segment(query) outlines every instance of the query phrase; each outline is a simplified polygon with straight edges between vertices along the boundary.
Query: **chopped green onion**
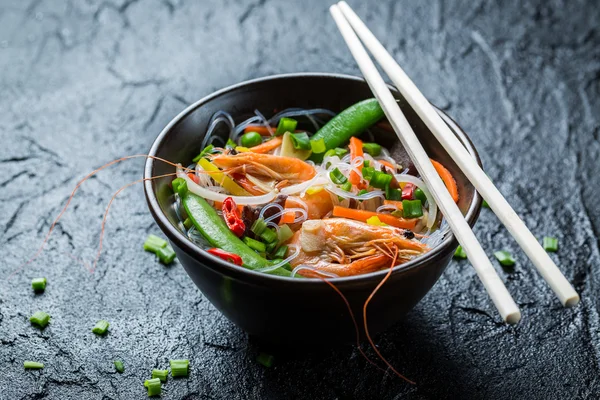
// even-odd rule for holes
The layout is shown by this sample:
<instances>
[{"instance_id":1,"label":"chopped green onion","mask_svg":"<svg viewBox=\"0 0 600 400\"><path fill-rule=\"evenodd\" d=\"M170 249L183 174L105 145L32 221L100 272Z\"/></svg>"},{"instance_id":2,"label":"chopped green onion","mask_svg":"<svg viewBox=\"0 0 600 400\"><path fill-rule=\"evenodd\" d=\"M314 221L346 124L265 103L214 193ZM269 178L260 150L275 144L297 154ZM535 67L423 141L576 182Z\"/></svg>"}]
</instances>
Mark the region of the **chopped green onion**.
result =
<instances>
[{"instance_id":1,"label":"chopped green onion","mask_svg":"<svg viewBox=\"0 0 600 400\"><path fill-rule=\"evenodd\" d=\"M343 184L347 182L347 177L342 174L340 170L336 167L335 169L331 171L329 175L330 175L331 180L336 184Z\"/></svg>"},{"instance_id":2,"label":"chopped green onion","mask_svg":"<svg viewBox=\"0 0 600 400\"><path fill-rule=\"evenodd\" d=\"M427 199L422 189L418 188L417 187L414 191L414 198L420 200L421 200L422 204L426 204L425 203Z\"/></svg>"},{"instance_id":3,"label":"chopped green onion","mask_svg":"<svg viewBox=\"0 0 600 400\"><path fill-rule=\"evenodd\" d=\"M193 225L193 223L189 217L185 219L183 223L184 227L189 230Z\"/></svg>"},{"instance_id":4,"label":"chopped green onion","mask_svg":"<svg viewBox=\"0 0 600 400\"><path fill-rule=\"evenodd\" d=\"M211 153L214 148L214 145L210 144L202 150L200 154L195 157L194 156L193 162L197 162L206 155L206 154Z\"/></svg>"},{"instance_id":5,"label":"chopped green onion","mask_svg":"<svg viewBox=\"0 0 600 400\"><path fill-rule=\"evenodd\" d=\"M170 246L166 246L166 247L158 249L157 253L156 254L159 259L163 264L167 265L173 262L176 257L176 255L174 251Z\"/></svg>"},{"instance_id":6,"label":"chopped green onion","mask_svg":"<svg viewBox=\"0 0 600 400\"><path fill-rule=\"evenodd\" d=\"M305 132L301 132L303 133L292 133L290 134L290 138L295 149L306 150L311 150L311 146L309 137L307 133Z\"/></svg>"},{"instance_id":7,"label":"chopped green onion","mask_svg":"<svg viewBox=\"0 0 600 400\"><path fill-rule=\"evenodd\" d=\"M378 156L381 154L382 148L379 144L375 143L363 143L363 151L367 153L374 157Z\"/></svg>"},{"instance_id":8,"label":"chopped green onion","mask_svg":"<svg viewBox=\"0 0 600 400\"><path fill-rule=\"evenodd\" d=\"M364 160L363 165L363 167L370 167L370 160Z\"/></svg>"},{"instance_id":9,"label":"chopped green onion","mask_svg":"<svg viewBox=\"0 0 600 400\"><path fill-rule=\"evenodd\" d=\"M171 374L174 377L184 376L188 376L189 360L185 359L187 360L170 360Z\"/></svg>"},{"instance_id":10,"label":"chopped green onion","mask_svg":"<svg viewBox=\"0 0 600 400\"><path fill-rule=\"evenodd\" d=\"M345 191L350 192L352 188L352 183L348 181L341 185L341 189Z\"/></svg>"},{"instance_id":11,"label":"chopped green onion","mask_svg":"<svg viewBox=\"0 0 600 400\"><path fill-rule=\"evenodd\" d=\"M226 148L230 148L233 149L238 146L237 145L233 140L229 138L226 143Z\"/></svg>"},{"instance_id":12,"label":"chopped green onion","mask_svg":"<svg viewBox=\"0 0 600 400\"><path fill-rule=\"evenodd\" d=\"M364 179L369 180L371 179L375 171L375 168L366 166L362 168L362 174Z\"/></svg>"},{"instance_id":13,"label":"chopped green onion","mask_svg":"<svg viewBox=\"0 0 600 400\"><path fill-rule=\"evenodd\" d=\"M383 172L378 171L374 171L370 179L369 178L370 185L376 188L383 189L385 189L388 184L392 181L392 175L387 174ZM364 167L363 170L364 172Z\"/></svg>"},{"instance_id":14,"label":"chopped green onion","mask_svg":"<svg viewBox=\"0 0 600 400\"><path fill-rule=\"evenodd\" d=\"M511 254L507 251L498 251L494 253L494 255L500 263L501 265L506 266L513 266L515 263L515 261Z\"/></svg>"},{"instance_id":15,"label":"chopped green onion","mask_svg":"<svg viewBox=\"0 0 600 400\"><path fill-rule=\"evenodd\" d=\"M402 202L403 210L403 214L404 218L417 218L423 216L422 204L420 200L403 200Z\"/></svg>"},{"instance_id":16,"label":"chopped green onion","mask_svg":"<svg viewBox=\"0 0 600 400\"><path fill-rule=\"evenodd\" d=\"M103 335L107 332L109 325L109 323L105 320L101 320L99 321L98 321L94 327L93 326L92 332L97 335Z\"/></svg>"},{"instance_id":17,"label":"chopped green onion","mask_svg":"<svg viewBox=\"0 0 600 400\"><path fill-rule=\"evenodd\" d=\"M160 379L161 382L167 382L168 370L164 369L166 370L153 369L152 371L152 375L151 375L153 379L157 378Z\"/></svg>"},{"instance_id":18,"label":"chopped green onion","mask_svg":"<svg viewBox=\"0 0 600 400\"><path fill-rule=\"evenodd\" d=\"M119 360L116 360L112 363L114 363L115 368L117 372L122 373L124 372L124 366L123 362Z\"/></svg>"},{"instance_id":19,"label":"chopped green onion","mask_svg":"<svg viewBox=\"0 0 600 400\"><path fill-rule=\"evenodd\" d=\"M41 311L37 311L29 318L30 322L34 325L36 325L40 328L43 329L49 324L50 316L48 313Z\"/></svg>"},{"instance_id":20,"label":"chopped green onion","mask_svg":"<svg viewBox=\"0 0 600 400\"><path fill-rule=\"evenodd\" d=\"M172 181L172 186L174 193L178 194L182 197L187 193L188 189L186 180L183 178L177 178Z\"/></svg>"},{"instance_id":21,"label":"chopped green onion","mask_svg":"<svg viewBox=\"0 0 600 400\"><path fill-rule=\"evenodd\" d=\"M44 368L44 364L39 362L29 361L24 361L24 368L27 369L42 369Z\"/></svg>"},{"instance_id":22,"label":"chopped green onion","mask_svg":"<svg viewBox=\"0 0 600 400\"><path fill-rule=\"evenodd\" d=\"M306 190L306 194L311 195L321 192L323 190L323 186L312 186L307 189Z\"/></svg>"},{"instance_id":23,"label":"chopped green onion","mask_svg":"<svg viewBox=\"0 0 600 400\"><path fill-rule=\"evenodd\" d=\"M486 208L490 208L490 207L486 200L484 199L482 202L482 207Z\"/></svg>"},{"instance_id":24,"label":"chopped green onion","mask_svg":"<svg viewBox=\"0 0 600 400\"><path fill-rule=\"evenodd\" d=\"M241 138L241 146L246 147L250 148L258 145L262 143L262 138L260 134L256 132L248 132L244 134L243 134Z\"/></svg>"},{"instance_id":25,"label":"chopped green onion","mask_svg":"<svg viewBox=\"0 0 600 400\"><path fill-rule=\"evenodd\" d=\"M288 249L288 246L283 245L282 247L281 245L273 255L273 258L278 259L285 259Z\"/></svg>"},{"instance_id":26,"label":"chopped green onion","mask_svg":"<svg viewBox=\"0 0 600 400\"><path fill-rule=\"evenodd\" d=\"M393 211L392 210L391 215L397 218L402 218L404 215L402 210L398 209L397 209Z\"/></svg>"},{"instance_id":27,"label":"chopped green onion","mask_svg":"<svg viewBox=\"0 0 600 400\"><path fill-rule=\"evenodd\" d=\"M273 229L267 228L260 235L261 238L267 243L271 243L276 242L277 238L277 234Z\"/></svg>"},{"instance_id":28,"label":"chopped green onion","mask_svg":"<svg viewBox=\"0 0 600 400\"><path fill-rule=\"evenodd\" d=\"M144 382L144 386L148 389L148 397L157 396L161 394L162 387L161 386L161 382L159 378L152 378L154 379L147 380Z\"/></svg>"},{"instance_id":29,"label":"chopped green onion","mask_svg":"<svg viewBox=\"0 0 600 400\"><path fill-rule=\"evenodd\" d=\"M266 244L246 236L243 239L247 246L254 250L255 250L260 253L261 252L265 252L266 250Z\"/></svg>"},{"instance_id":30,"label":"chopped green onion","mask_svg":"<svg viewBox=\"0 0 600 400\"><path fill-rule=\"evenodd\" d=\"M278 240L279 244L285 243L287 241L295 234L287 224L283 224L285 225L280 226L278 233Z\"/></svg>"},{"instance_id":31,"label":"chopped green onion","mask_svg":"<svg viewBox=\"0 0 600 400\"><path fill-rule=\"evenodd\" d=\"M339 148L335 148L333 149L327 150L324 155L324 157L328 157L335 156L342 158L348 151L347 149Z\"/></svg>"},{"instance_id":32,"label":"chopped green onion","mask_svg":"<svg viewBox=\"0 0 600 400\"><path fill-rule=\"evenodd\" d=\"M276 136L280 136L287 132L293 133L296 129L297 125L297 121L291 118L282 117L279 121L275 134Z\"/></svg>"},{"instance_id":33,"label":"chopped green onion","mask_svg":"<svg viewBox=\"0 0 600 400\"><path fill-rule=\"evenodd\" d=\"M558 239L553 237L544 237L543 240L543 245L544 249L548 252L556 252L558 249Z\"/></svg>"},{"instance_id":34,"label":"chopped green onion","mask_svg":"<svg viewBox=\"0 0 600 400\"><path fill-rule=\"evenodd\" d=\"M385 189L385 193L386 199L396 201L398 201L402 199L402 194L401 190L397 189L390 188L390 185L388 184Z\"/></svg>"},{"instance_id":35,"label":"chopped green onion","mask_svg":"<svg viewBox=\"0 0 600 400\"><path fill-rule=\"evenodd\" d=\"M37 292L41 292L45 290L47 282L46 278L34 278L31 283L32 285L33 290Z\"/></svg>"},{"instance_id":36,"label":"chopped green onion","mask_svg":"<svg viewBox=\"0 0 600 400\"><path fill-rule=\"evenodd\" d=\"M267 227L265 220L262 218L260 218L255 221L251 227L251 230L255 235L260 236L262 233Z\"/></svg>"},{"instance_id":37,"label":"chopped green onion","mask_svg":"<svg viewBox=\"0 0 600 400\"><path fill-rule=\"evenodd\" d=\"M278 244L277 240L275 240L272 242L267 244L266 247L266 252L270 254L271 253L275 250Z\"/></svg>"},{"instance_id":38,"label":"chopped green onion","mask_svg":"<svg viewBox=\"0 0 600 400\"><path fill-rule=\"evenodd\" d=\"M368 193L368 190L364 189L361 189L357 194L357 196L361 196Z\"/></svg>"},{"instance_id":39,"label":"chopped green onion","mask_svg":"<svg viewBox=\"0 0 600 400\"><path fill-rule=\"evenodd\" d=\"M312 140L310 141L312 152L316 154L324 153L327 150L326 145L324 139L320 139L316 140Z\"/></svg>"},{"instance_id":40,"label":"chopped green onion","mask_svg":"<svg viewBox=\"0 0 600 400\"><path fill-rule=\"evenodd\" d=\"M274 356L264 353L260 353L257 358L257 362L266 367L269 368L273 365L274 360Z\"/></svg>"},{"instance_id":41,"label":"chopped green onion","mask_svg":"<svg viewBox=\"0 0 600 400\"><path fill-rule=\"evenodd\" d=\"M143 246L144 250L155 253L160 249L165 247L167 246L167 242L163 239L157 236L151 234L147 238Z\"/></svg>"},{"instance_id":42,"label":"chopped green onion","mask_svg":"<svg viewBox=\"0 0 600 400\"><path fill-rule=\"evenodd\" d=\"M377 226L386 226L388 225L384 223L376 216L371 216L373 217L369 217L366 221L367 224Z\"/></svg>"},{"instance_id":43,"label":"chopped green onion","mask_svg":"<svg viewBox=\"0 0 600 400\"><path fill-rule=\"evenodd\" d=\"M466 259L467 257L467 255L464 249L459 245L456 250L453 256L454 258L461 259Z\"/></svg>"}]
</instances>

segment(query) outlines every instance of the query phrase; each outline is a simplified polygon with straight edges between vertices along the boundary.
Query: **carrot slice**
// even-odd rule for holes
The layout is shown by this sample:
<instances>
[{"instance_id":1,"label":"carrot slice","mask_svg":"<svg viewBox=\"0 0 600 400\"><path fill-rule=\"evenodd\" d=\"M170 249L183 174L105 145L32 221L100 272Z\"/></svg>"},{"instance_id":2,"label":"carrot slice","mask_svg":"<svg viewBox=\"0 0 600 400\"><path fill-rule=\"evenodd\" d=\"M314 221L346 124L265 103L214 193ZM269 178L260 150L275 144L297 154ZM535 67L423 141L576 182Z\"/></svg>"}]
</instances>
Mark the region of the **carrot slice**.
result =
<instances>
[{"instance_id":1,"label":"carrot slice","mask_svg":"<svg viewBox=\"0 0 600 400\"><path fill-rule=\"evenodd\" d=\"M189 173L187 174L190 179L197 184L199 183L198 177L193 173Z\"/></svg>"},{"instance_id":2,"label":"carrot slice","mask_svg":"<svg viewBox=\"0 0 600 400\"><path fill-rule=\"evenodd\" d=\"M391 215L361 210L351 209L339 206L335 206L333 210L333 216L346 218L366 222L369 217L377 216L381 222L385 223L392 226L405 229L414 229L418 219L407 219L395 217Z\"/></svg>"},{"instance_id":3,"label":"carrot slice","mask_svg":"<svg viewBox=\"0 0 600 400\"><path fill-rule=\"evenodd\" d=\"M396 172L394 165L387 161L383 160L376 160L380 163L389 168L393 171Z\"/></svg>"},{"instance_id":4,"label":"carrot slice","mask_svg":"<svg viewBox=\"0 0 600 400\"><path fill-rule=\"evenodd\" d=\"M272 132L275 132L276 128L277 127L271 127L271 132L269 130L266 126L262 125L248 125L248 126L244 128L244 133L252 132L256 132L260 134L262 136L272 136Z\"/></svg>"},{"instance_id":5,"label":"carrot slice","mask_svg":"<svg viewBox=\"0 0 600 400\"><path fill-rule=\"evenodd\" d=\"M290 224L294 222L295 218L295 213L293 212L287 212L283 214L280 219L280 225L286 224Z\"/></svg>"},{"instance_id":6,"label":"carrot slice","mask_svg":"<svg viewBox=\"0 0 600 400\"><path fill-rule=\"evenodd\" d=\"M259 153L266 153L278 147L282 144L282 136L278 136L259 145L250 148L248 149L252 152Z\"/></svg>"},{"instance_id":7,"label":"carrot slice","mask_svg":"<svg viewBox=\"0 0 600 400\"><path fill-rule=\"evenodd\" d=\"M384 205L392 205L396 207L397 207L398 210L403 210L403 206L401 201L388 200L384 200Z\"/></svg>"},{"instance_id":8,"label":"carrot slice","mask_svg":"<svg viewBox=\"0 0 600 400\"><path fill-rule=\"evenodd\" d=\"M364 154L363 151L362 141L354 136L350 138L349 150L350 148L351 159L353 160L357 157L363 157ZM352 169L349 176L349 181L354 185L360 189L366 188L362 182L362 178ZM362 171L362 164L358 166L358 169Z\"/></svg>"},{"instance_id":9,"label":"carrot slice","mask_svg":"<svg viewBox=\"0 0 600 400\"><path fill-rule=\"evenodd\" d=\"M431 161L435 169L443 181L449 192L454 201L458 203L459 196L456 182L451 173L441 164L435 160L431 159Z\"/></svg>"}]
</instances>

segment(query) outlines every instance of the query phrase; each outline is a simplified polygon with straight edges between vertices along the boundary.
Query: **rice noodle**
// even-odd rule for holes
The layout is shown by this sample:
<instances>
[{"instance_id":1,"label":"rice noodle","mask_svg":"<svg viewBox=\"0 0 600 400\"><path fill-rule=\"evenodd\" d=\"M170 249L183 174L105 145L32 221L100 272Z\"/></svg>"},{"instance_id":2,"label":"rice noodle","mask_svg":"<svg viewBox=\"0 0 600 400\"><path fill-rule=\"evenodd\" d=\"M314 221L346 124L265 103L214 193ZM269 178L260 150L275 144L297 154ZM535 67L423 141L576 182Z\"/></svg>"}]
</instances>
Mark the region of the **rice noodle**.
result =
<instances>
[{"instance_id":1,"label":"rice noodle","mask_svg":"<svg viewBox=\"0 0 600 400\"><path fill-rule=\"evenodd\" d=\"M294 249L294 253L285 259L278 263L271 266L258 269L255 271L262 272L270 272L275 270L283 266L288 263L299 255L300 251L300 247L295 245L291 245L287 248L290 249Z\"/></svg>"},{"instance_id":2,"label":"rice noodle","mask_svg":"<svg viewBox=\"0 0 600 400\"><path fill-rule=\"evenodd\" d=\"M208 144L213 142L215 139L219 139L224 143L221 137L213 138L213 134L217 126L221 123L226 123L229 129L229 133L228 137L231 137L234 131L235 124L230 114L226 112L222 111L217 111L211 118L208 128L201 145L201 150L205 148Z\"/></svg>"},{"instance_id":3,"label":"rice noodle","mask_svg":"<svg viewBox=\"0 0 600 400\"><path fill-rule=\"evenodd\" d=\"M306 210L302 208L287 208L284 210L280 211L266 219L265 220L267 223L286 214L290 212L299 213L302 215L298 217L294 216L296 217L292 223L304 222L307 218L308 214ZM261 212L261 216L260 216L262 219L262 210Z\"/></svg>"},{"instance_id":4,"label":"rice noodle","mask_svg":"<svg viewBox=\"0 0 600 400\"><path fill-rule=\"evenodd\" d=\"M382 201L386 199L383 191L379 190L374 190L359 196L349 192L343 190L334 185L326 185L324 188L328 191L336 195L345 199L366 200L376 198L378 197L382 199Z\"/></svg>"},{"instance_id":5,"label":"rice noodle","mask_svg":"<svg viewBox=\"0 0 600 400\"><path fill-rule=\"evenodd\" d=\"M318 274L331 278L338 278L339 276L333 273L328 272L320 271L315 268L310 267L303 265L299 265L292 270L291 276L292 278L296 275L298 271L303 270L309 270Z\"/></svg>"},{"instance_id":6,"label":"rice noodle","mask_svg":"<svg viewBox=\"0 0 600 400\"><path fill-rule=\"evenodd\" d=\"M278 192L276 189L270 192L260 196L232 196L227 194L217 193L201 186L197 184L185 174L180 166L177 167L177 177L185 179L189 191L207 200L222 202L227 198L230 197L239 205L259 205L267 203L273 200L277 196Z\"/></svg>"},{"instance_id":7,"label":"rice noodle","mask_svg":"<svg viewBox=\"0 0 600 400\"><path fill-rule=\"evenodd\" d=\"M398 182L411 183L422 190L425 195L427 199L429 212L427 224L426 225L428 229L431 229L436 220L437 214L437 206L431 194L423 181L420 179L411 175L405 174L396 174L395 177Z\"/></svg>"},{"instance_id":8,"label":"rice noodle","mask_svg":"<svg viewBox=\"0 0 600 400\"><path fill-rule=\"evenodd\" d=\"M287 195L291 195L303 192L304 191L311 186L324 184L328 182L321 174L317 174L311 180L301 183L283 188L280 191L281 194Z\"/></svg>"},{"instance_id":9,"label":"rice noodle","mask_svg":"<svg viewBox=\"0 0 600 400\"><path fill-rule=\"evenodd\" d=\"M274 203L270 203L262 208L259 214L259 219L264 219L264 215L266 211L272 208L274 208L278 210L277 213L282 213L283 209L283 208L280 204ZM264 221L267 222L268 222L272 220L274 218L270 218L270 219Z\"/></svg>"},{"instance_id":10,"label":"rice noodle","mask_svg":"<svg viewBox=\"0 0 600 400\"><path fill-rule=\"evenodd\" d=\"M308 212L308 207L307 203L300 198L296 196L290 196L289 199L290 201L294 202L299 205L303 208Z\"/></svg>"},{"instance_id":11,"label":"rice noodle","mask_svg":"<svg viewBox=\"0 0 600 400\"><path fill-rule=\"evenodd\" d=\"M389 205L384 204L384 205L378 207L376 210L377 213L380 213L388 211L393 211L391 212L398 210L398 209L399 208L394 205L389 204Z\"/></svg>"},{"instance_id":12,"label":"rice noodle","mask_svg":"<svg viewBox=\"0 0 600 400\"><path fill-rule=\"evenodd\" d=\"M261 111L256 110L254 111L257 116L260 117L262 122L272 136L274 135L273 129L271 127L269 123L262 113L259 112Z\"/></svg>"}]
</instances>

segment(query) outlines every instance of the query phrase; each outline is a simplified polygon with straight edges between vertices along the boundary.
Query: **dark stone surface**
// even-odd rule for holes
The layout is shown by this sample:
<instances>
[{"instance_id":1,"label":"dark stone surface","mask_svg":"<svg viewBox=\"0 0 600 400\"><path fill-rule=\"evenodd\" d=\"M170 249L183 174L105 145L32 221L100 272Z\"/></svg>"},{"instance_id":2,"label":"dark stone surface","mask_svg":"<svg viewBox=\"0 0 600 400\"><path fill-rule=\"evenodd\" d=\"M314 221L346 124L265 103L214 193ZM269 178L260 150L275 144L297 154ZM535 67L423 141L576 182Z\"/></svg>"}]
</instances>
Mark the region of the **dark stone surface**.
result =
<instances>
[{"instance_id":1,"label":"dark stone surface","mask_svg":"<svg viewBox=\"0 0 600 400\"><path fill-rule=\"evenodd\" d=\"M179 265L164 268L140 248L145 235L159 231L146 209L141 185L123 192L111 211L103 256L93 275L69 256L92 260L95 254L102 214L114 190L141 176L141 159L111 168L85 184L55 232L43 256L7 281L8 274L35 250L79 178L109 160L129 154L144 153L163 126L187 104L219 88L254 77L294 71L329 71L359 74L327 11L328 2L240 1L2 1L0 5L0 244L2 251L0 290L0 399L145 399L143 384L153 367L166 367L169 358L190 358L191 378L171 381L164 388L165 399L235 398L312 399L373 398L435 398L510 399L599 398L599 286L600 178L598 162L600 154L600 9L594 1L470 1L436 2L387 0L354 6L431 100L446 109L472 137L492 178L538 236L558 235L561 249L554 257L581 294L582 302L576 309L564 309L489 210L484 210L475 230L488 252L508 248L519 260L514 272L500 271L523 313L523 320L514 328L501 323L468 262L454 262L429 294L402 323L375 338L381 350L398 369L419 383L413 387L366 364L355 348L327 349L299 355L279 355L275 368L265 369L255 362L258 346L218 313L200 294ZM53 316L50 326L41 332L31 327L26 318L40 308ZM107 337L95 337L89 330L101 317L112 323ZM34 296L28 282L39 275L48 277L47 291ZM23 371L23 359L45 362L43 371ZM114 373L113 359L124 361L125 374ZM295 342L294 332L281 332Z\"/></svg>"}]
</instances>

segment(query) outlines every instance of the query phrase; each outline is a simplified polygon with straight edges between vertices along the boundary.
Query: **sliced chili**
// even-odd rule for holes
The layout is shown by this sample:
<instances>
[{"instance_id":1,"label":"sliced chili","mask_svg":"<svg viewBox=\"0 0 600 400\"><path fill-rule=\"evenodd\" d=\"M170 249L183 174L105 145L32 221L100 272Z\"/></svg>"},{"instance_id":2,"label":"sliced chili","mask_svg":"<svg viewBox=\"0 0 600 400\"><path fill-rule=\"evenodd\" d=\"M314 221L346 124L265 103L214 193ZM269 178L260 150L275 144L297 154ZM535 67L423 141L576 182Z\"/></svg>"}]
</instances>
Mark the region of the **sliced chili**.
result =
<instances>
[{"instance_id":1,"label":"sliced chili","mask_svg":"<svg viewBox=\"0 0 600 400\"><path fill-rule=\"evenodd\" d=\"M227 197L223 202L222 209L224 218L226 223L229 228L236 236L240 237L244 234L245 230L245 225L242 219L241 220L241 215L234 200L230 197Z\"/></svg>"},{"instance_id":2,"label":"sliced chili","mask_svg":"<svg viewBox=\"0 0 600 400\"><path fill-rule=\"evenodd\" d=\"M209 253L220 258L224 260L232 263L239 266L242 266L243 264L242 258L239 255L232 253L216 248L213 248L208 250L208 254Z\"/></svg>"},{"instance_id":3,"label":"sliced chili","mask_svg":"<svg viewBox=\"0 0 600 400\"><path fill-rule=\"evenodd\" d=\"M402 191L402 200L411 200L415 197L414 196L415 185L411 183L406 183L403 188Z\"/></svg>"}]
</instances>

